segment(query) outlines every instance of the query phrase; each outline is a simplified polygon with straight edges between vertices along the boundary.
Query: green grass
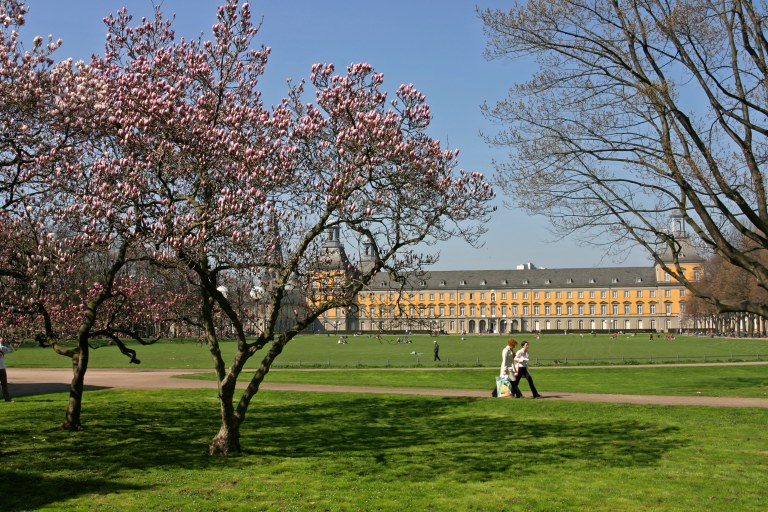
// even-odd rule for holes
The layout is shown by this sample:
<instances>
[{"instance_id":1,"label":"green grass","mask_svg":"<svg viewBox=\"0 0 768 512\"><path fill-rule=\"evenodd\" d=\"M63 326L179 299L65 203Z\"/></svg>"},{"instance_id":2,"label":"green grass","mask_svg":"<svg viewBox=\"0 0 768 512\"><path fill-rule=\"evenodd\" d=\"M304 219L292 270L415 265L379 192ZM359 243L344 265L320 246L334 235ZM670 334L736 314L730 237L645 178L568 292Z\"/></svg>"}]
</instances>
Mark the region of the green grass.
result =
<instances>
[{"instance_id":1,"label":"green grass","mask_svg":"<svg viewBox=\"0 0 768 512\"><path fill-rule=\"evenodd\" d=\"M768 410L657 406L380 395L259 392L243 430L244 455L227 459L206 457L205 446L218 427L215 392L191 390L166 392L107 391L89 392L84 405L85 431L71 434L52 427L61 421L66 394L23 397L10 404L0 403L5 434L0 439L0 493L3 510L157 510L384 511L423 510L646 511L763 510L768 499L768 446L764 434Z\"/></svg>"},{"instance_id":2,"label":"green grass","mask_svg":"<svg viewBox=\"0 0 768 512\"><path fill-rule=\"evenodd\" d=\"M366 336L349 336L347 345L338 345L336 336L302 335L291 341L276 362L276 367L346 367L367 366L371 367L448 366L497 366L500 362L500 354L507 336L478 336L472 337L442 336L437 338L421 335L412 336L413 344L396 344L397 336L383 336L380 340ZM650 362L689 362L768 359L768 339L712 338L688 336L678 336L674 342L656 338L652 343L646 335L622 336L615 340L606 335L590 336L566 335L544 335L539 341L528 335L515 337L520 341L529 340L532 360L539 365L551 364L555 360L568 365L601 363L618 364L632 364ZM207 349L195 342L164 341L151 346L130 345L138 351L142 368L211 368L211 356ZM43 349L28 345L7 358L9 365L20 367L69 367L69 360L48 349ZM114 347L106 346L92 351L91 367L126 367L127 359ZM442 363L433 363L432 339L439 339ZM222 342L222 352L229 358L234 352L234 342ZM260 360L258 356L251 363L254 367Z\"/></svg>"},{"instance_id":3,"label":"green grass","mask_svg":"<svg viewBox=\"0 0 768 512\"><path fill-rule=\"evenodd\" d=\"M531 370L537 389L543 394L558 392L583 393L603 393L687 396L714 396L768 398L768 366L711 366L706 367L678 366L599 368L535 368ZM265 381L275 383L321 384L330 385L464 389L473 390L491 389L497 372L487 369L457 369L416 371L408 370L276 370L269 373ZM213 373L189 377L215 379ZM521 388L527 391L527 383L522 379ZM243 381L250 376L243 376Z\"/></svg>"}]
</instances>

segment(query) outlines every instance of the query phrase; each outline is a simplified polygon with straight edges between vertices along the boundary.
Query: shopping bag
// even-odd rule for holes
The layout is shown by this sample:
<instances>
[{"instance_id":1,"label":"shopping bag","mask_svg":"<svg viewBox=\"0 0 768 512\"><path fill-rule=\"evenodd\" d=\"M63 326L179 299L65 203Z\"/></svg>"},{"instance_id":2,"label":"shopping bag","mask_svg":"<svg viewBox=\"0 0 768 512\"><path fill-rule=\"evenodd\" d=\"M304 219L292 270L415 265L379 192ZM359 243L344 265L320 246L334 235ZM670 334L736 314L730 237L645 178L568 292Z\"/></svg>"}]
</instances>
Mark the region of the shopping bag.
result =
<instances>
[{"instance_id":1,"label":"shopping bag","mask_svg":"<svg viewBox=\"0 0 768 512\"><path fill-rule=\"evenodd\" d=\"M509 387L510 386L510 382L507 376L497 376L496 381L495 394L491 393L495 397L508 397L511 395Z\"/></svg>"}]
</instances>

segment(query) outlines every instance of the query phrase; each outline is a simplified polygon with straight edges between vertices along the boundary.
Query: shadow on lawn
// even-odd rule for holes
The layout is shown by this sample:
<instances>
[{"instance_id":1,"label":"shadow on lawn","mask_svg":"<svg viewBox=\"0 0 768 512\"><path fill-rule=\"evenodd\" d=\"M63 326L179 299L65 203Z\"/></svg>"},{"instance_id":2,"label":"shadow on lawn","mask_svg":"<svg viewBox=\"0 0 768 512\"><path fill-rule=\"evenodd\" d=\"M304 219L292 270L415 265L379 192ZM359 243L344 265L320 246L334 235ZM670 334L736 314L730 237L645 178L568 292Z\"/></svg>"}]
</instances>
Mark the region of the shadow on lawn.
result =
<instances>
[{"instance_id":1,"label":"shadow on lawn","mask_svg":"<svg viewBox=\"0 0 768 512\"><path fill-rule=\"evenodd\" d=\"M226 459L206 456L207 443L219 428L218 401L206 392L143 392L141 401L133 402L129 391L90 392L84 405L84 431L70 434L51 427L53 419L64 413L60 402L47 400L30 403L26 413L10 420L14 422L25 421L22 432L14 432L14 441L0 444L0 468L0 496L10 496L29 509L46 504L52 495L60 499L93 492L114 492L134 488L108 479L114 473L119 480L127 479L125 471L204 470L217 467L250 468L290 458L305 459L307 471L316 466L328 473L354 477L367 476L391 480L427 481L446 476L455 481L483 481L497 479L514 471L546 471L554 465L571 464L576 468L591 464L607 467L652 466L669 450L686 444L678 429L647 422L612 417L609 412L596 413L593 420L569 420L568 409L559 403L548 409L521 407L511 417L500 418L500 409L488 399L273 392L259 394L242 429L243 456ZM43 433L38 425L47 425Z\"/></svg>"},{"instance_id":2,"label":"shadow on lawn","mask_svg":"<svg viewBox=\"0 0 768 512\"><path fill-rule=\"evenodd\" d=\"M86 494L108 494L120 492L129 492L144 489L140 486L120 483L85 475L81 478L74 477L52 477L42 474L35 474L0 470L0 494L2 502L2 511L7 512L12 512L28 510L34 510Z\"/></svg>"}]
</instances>

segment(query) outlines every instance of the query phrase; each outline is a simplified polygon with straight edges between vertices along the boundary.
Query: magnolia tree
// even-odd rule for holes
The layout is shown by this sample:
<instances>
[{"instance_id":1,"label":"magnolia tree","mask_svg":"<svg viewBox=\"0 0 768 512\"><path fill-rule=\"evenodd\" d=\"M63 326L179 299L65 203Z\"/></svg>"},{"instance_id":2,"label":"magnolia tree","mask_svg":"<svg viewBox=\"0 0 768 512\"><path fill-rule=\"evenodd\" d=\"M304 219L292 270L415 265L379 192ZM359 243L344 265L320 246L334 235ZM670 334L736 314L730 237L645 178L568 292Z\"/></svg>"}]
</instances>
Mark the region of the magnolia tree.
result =
<instances>
[{"instance_id":1,"label":"magnolia tree","mask_svg":"<svg viewBox=\"0 0 768 512\"><path fill-rule=\"evenodd\" d=\"M250 403L270 368L288 342L326 310L349 305L377 271L417 269L425 259L414 254L416 246L457 235L474 242L483 229L476 223L488 216L493 193L480 173L455 172L457 151L447 151L425 134L431 116L424 97L411 86L401 86L390 100L382 89L383 77L366 64L353 65L340 75L329 65L316 65L311 71L312 98L305 83L292 85L286 99L270 110L264 106L257 86L270 49L253 47L256 31L248 5L231 1L219 8L212 41L175 39L170 25L157 10L154 18L133 27L126 11L109 18L106 57L94 64L109 87L110 119L120 171L121 194L112 201L126 206L125 197L136 197L143 207L130 210L144 244L157 262L189 275L199 293L200 320L216 373L222 426L209 445L210 454L229 454L240 450L240 430ZM364 269L341 268L331 286L318 287L318 264L322 262L322 240L327 229L337 227L371 249L371 264ZM234 357L226 362L220 348L221 316L237 342ZM258 354L262 354L246 389L236 398L236 383L247 363ZM252 293L233 295L225 284L244 280L253 284ZM259 328L251 331L245 311L261 311ZM243 307L251 299L253 308Z\"/></svg>"},{"instance_id":2,"label":"magnolia tree","mask_svg":"<svg viewBox=\"0 0 768 512\"><path fill-rule=\"evenodd\" d=\"M25 50L18 41L18 27L23 25L26 7L20 2L8 0L0 2L0 58L3 62L0 77L0 121L3 135L0 146L0 229L4 241L0 249L0 329L6 337L22 339L34 336L61 354L71 358L74 370L64 428L79 429L84 380L88 366L90 349L97 340L108 339L136 363L136 353L122 342L126 335L147 343L137 328L171 311L178 294L157 293L158 280L148 280L136 262L148 259L137 242L135 218L113 207L114 186L106 186L107 179L115 180L111 141L100 122L107 107L100 75L92 73L87 66L66 61L55 65L51 56L60 43L35 38L31 49Z\"/></svg>"}]
</instances>

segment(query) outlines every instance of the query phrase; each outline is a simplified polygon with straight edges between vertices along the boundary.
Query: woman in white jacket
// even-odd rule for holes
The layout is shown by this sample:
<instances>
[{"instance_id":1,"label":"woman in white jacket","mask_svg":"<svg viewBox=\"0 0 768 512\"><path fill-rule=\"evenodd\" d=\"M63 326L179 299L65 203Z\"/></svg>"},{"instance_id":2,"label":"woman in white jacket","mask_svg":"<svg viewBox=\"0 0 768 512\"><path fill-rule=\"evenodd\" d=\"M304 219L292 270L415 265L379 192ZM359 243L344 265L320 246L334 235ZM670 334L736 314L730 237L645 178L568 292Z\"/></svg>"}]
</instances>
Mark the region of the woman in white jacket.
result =
<instances>
[{"instance_id":1,"label":"woman in white jacket","mask_svg":"<svg viewBox=\"0 0 768 512\"><path fill-rule=\"evenodd\" d=\"M518 342L514 339L509 339L505 347L502 352L502 360L500 372L500 376L508 378L510 392L513 397L518 398L522 397L522 394L519 389L516 382L517 372L517 366L515 360L515 348Z\"/></svg>"},{"instance_id":2,"label":"woman in white jacket","mask_svg":"<svg viewBox=\"0 0 768 512\"><path fill-rule=\"evenodd\" d=\"M517 374L513 384L517 387L521 378L525 377L529 384L534 399L542 398L538 392L533 382L533 380L528 369L528 363L529 359L528 350L529 342L524 341L521 348L514 357L515 362L517 366Z\"/></svg>"}]
</instances>

